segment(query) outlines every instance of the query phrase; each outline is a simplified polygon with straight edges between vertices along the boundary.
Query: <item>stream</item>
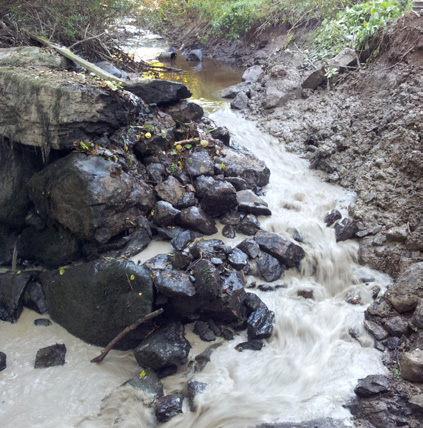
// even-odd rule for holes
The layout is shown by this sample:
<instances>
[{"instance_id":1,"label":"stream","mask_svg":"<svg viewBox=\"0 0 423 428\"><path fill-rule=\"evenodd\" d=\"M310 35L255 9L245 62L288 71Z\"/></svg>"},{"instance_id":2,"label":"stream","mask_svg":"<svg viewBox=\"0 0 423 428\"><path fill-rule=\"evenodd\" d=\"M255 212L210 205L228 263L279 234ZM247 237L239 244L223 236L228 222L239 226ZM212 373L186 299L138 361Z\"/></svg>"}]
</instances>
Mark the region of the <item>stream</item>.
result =
<instances>
[{"instance_id":1,"label":"stream","mask_svg":"<svg viewBox=\"0 0 423 428\"><path fill-rule=\"evenodd\" d=\"M336 243L334 229L325 227L323 219L327 212L336 208L346 215L354 194L324 181L324 175L309 169L307 161L285 151L278 141L259 130L254 122L233 111L217 95L218 90L240 81L240 71L208 60L200 64L187 63L181 55L174 67L187 69L186 73L165 77L182 80L192 91L194 100L202 105L211 119L230 130L233 143L243 145L265 162L271 171L270 183L264 190L264 198L273 213L271 217L259 217L262 228L291 239L294 233L301 235L306 256L301 265L301 272L290 268L278 282L284 286L270 293L251 288L276 315L274 332L261 351L235 351L234 346L246 340L246 333L242 332L216 350L202 372L196 373L187 369L162 380L166 394L184 390L190 380L208 383L205 391L196 397L196 412L189 411L188 400L184 401L183 411L162 427L199 428L244 428L272 422L296 422L329 417L342 420L346 425L352 425L349 412L343 406L353 394L357 380L371 374L385 374L380 352L373 348L373 341L363 328L364 311L372 299L373 288L378 285L383 290L390 281L390 277L357 264L358 244L353 241ZM50 327L35 327L33 321L41 316L26 308L17 324L1 322L0 350L7 354L8 368L0 373L0 419L2 427L147 428L157 426L152 410L143 404L145 398L141 392L129 387L115 389L140 371L132 352L112 351L102 364L94 365L89 360L100 353L100 348L84 343L53 322ZM33 369L34 359L38 348L64 342L67 348L66 365L47 369ZM145 37L137 53L149 60L166 46L162 40ZM144 262L156 254L168 252L172 246L163 242L152 242L148 248L133 260ZM192 343L191 360L208 345L191 332L193 326L187 326L187 338ZM230 241L219 233L210 237L222 239L233 247L247 237L239 234ZM313 291L313 298L306 299L297 294L304 290ZM351 296L360 298L360 304L347 303ZM259 278L249 277L248 282L264 283Z\"/></svg>"}]
</instances>

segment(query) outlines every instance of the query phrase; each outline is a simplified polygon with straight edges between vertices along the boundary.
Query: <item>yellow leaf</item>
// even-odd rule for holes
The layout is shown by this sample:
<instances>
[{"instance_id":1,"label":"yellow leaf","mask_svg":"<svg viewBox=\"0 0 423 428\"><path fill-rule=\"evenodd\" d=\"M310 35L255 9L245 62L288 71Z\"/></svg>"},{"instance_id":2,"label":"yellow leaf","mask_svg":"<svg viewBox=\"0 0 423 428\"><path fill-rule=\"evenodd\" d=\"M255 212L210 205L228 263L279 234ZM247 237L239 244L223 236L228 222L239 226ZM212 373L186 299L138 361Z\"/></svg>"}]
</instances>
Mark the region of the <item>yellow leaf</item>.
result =
<instances>
[{"instance_id":1,"label":"yellow leaf","mask_svg":"<svg viewBox=\"0 0 423 428\"><path fill-rule=\"evenodd\" d=\"M140 374L139 373L139 378L142 379L146 376L146 374L145 370L142 370Z\"/></svg>"},{"instance_id":2,"label":"yellow leaf","mask_svg":"<svg viewBox=\"0 0 423 428\"><path fill-rule=\"evenodd\" d=\"M63 268L62 267L59 271L60 275L63 275L65 273L65 269Z\"/></svg>"},{"instance_id":3,"label":"yellow leaf","mask_svg":"<svg viewBox=\"0 0 423 428\"><path fill-rule=\"evenodd\" d=\"M208 146L208 141L206 140L201 140L200 143L200 145L204 148Z\"/></svg>"},{"instance_id":4,"label":"yellow leaf","mask_svg":"<svg viewBox=\"0 0 423 428\"><path fill-rule=\"evenodd\" d=\"M130 279L133 280L135 280L135 276L133 275L131 275Z\"/></svg>"}]
</instances>

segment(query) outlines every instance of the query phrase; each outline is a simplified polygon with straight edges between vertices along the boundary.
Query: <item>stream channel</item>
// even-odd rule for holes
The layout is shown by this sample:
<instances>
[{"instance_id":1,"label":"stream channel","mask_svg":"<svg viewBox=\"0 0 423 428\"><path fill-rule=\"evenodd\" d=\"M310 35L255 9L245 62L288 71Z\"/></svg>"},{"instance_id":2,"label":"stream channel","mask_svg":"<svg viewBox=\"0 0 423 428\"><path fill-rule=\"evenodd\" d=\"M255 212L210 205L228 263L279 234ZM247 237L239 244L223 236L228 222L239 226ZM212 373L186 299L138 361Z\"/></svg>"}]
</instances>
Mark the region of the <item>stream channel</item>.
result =
<instances>
[{"instance_id":1,"label":"stream channel","mask_svg":"<svg viewBox=\"0 0 423 428\"><path fill-rule=\"evenodd\" d=\"M370 374L385 373L380 354L373 346L373 341L363 328L364 310L372 300L372 289L378 285L383 290L390 281L390 277L357 264L358 243L351 241L336 243L334 229L325 227L323 219L327 212L336 208L346 215L348 206L354 199L354 194L325 182L323 175L309 169L307 161L287 152L274 138L262 133L253 121L249 121L230 109L228 103L219 98L218 90L241 81L241 72L207 59L200 64L189 63L180 55L174 67L184 68L189 72L162 76L170 80L180 80L193 91L193 100L201 104L211 119L230 130L233 142L244 146L265 162L271 171L270 184L263 190L273 216L259 218L262 228L291 239L295 232L301 235L306 256L301 265L301 272L290 268L278 282L284 286L271 293L252 288L276 315L274 332L261 351L236 352L234 346L247 340L245 331L213 352L210 362L200 374L187 370L162 380L167 394L183 390L190 379L208 384L205 391L196 397L196 412L189 411L188 400L184 401L183 411L162 427L199 428L246 428L269 422L297 422L328 417L341 420L352 427L349 411L343 406L353 394L357 380ZM89 345L74 337L56 323L48 327L35 327L32 322L40 316L26 308L17 324L1 322L0 349L7 354L8 368L0 373L0 425L4 427L27 428L90 427L144 428L157 426L152 410L144 405L142 393L130 387L116 389L121 383L141 372L132 352L112 351L102 364L89 363L101 350L97 347ZM65 343L67 348L66 365L47 369L33 369L36 350L55 343ZM144 34L136 36L128 44L145 60L168 48L164 41ZM152 242L146 250L133 259L144 262L158 253L168 253L171 249L170 243ZM208 345L191 332L193 326L187 326L187 336L192 344L191 355L192 359ZM233 247L247 237L239 234L230 241L220 234L209 237L222 239ZM298 295L300 290L313 290L313 298L307 299ZM362 304L347 304L348 296L359 296ZM264 283L261 279L250 277L248 282Z\"/></svg>"}]
</instances>

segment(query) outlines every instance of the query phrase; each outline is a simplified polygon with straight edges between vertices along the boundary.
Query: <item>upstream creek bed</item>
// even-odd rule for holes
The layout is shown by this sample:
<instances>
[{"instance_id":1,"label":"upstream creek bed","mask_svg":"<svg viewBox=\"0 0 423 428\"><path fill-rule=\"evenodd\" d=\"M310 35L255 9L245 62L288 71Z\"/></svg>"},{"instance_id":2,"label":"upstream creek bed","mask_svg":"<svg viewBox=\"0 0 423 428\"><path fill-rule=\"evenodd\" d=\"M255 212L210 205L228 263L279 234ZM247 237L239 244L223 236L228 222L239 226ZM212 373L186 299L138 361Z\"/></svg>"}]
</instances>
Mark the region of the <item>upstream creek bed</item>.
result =
<instances>
[{"instance_id":1,"label":"upstream creek bed","mask_svg":"<svg viewBox=\"0 0 423 428\"><path fill-rule=\"evenodd\" d=\"M185 391L187 382L193 380L208 384L203 393L195 397L196 410L191 412L186 399L181 413L162 425L166 427L201 428L246 428L274 422L298 422L326 418L339 420L335 424L352 426L350 412L342 406L352 397L357 380L371 374L385 374L386 370L381 361L381 353L374 348L374 341L363 328L364 310L372 302L375 286L384 290L391 280L388 276L358 264L358 245L355 241L336 242L334 228L327 228L323 220L328 212L336 208L345 216L356 195L326 182L324 173L310 170L307 161L286 151L275 139L257 128L255 123L230 110L228 103L218 98L217 91L240 81L240 71L205 60L200 67L186 63L187 72L179 76L194 94L193 101L202 105L211 119L230 130L232 143L245 146L267 165L271 172L270 182L264 189L264 198L272 212L272 217L259 217L263 229L291 239L296 234L301 237L306 256L302 261L300 271L290 268L275 284L283 286L268 292L252 288L275 314L274 331L262 350L238 352L234 349L237 344L246 340L246 333L242 332L216 350L202 372L195 373L188 364L177 373L162 380L166 394ZM103 363L96 365L89 362L101 349L87 344L71 335L56 323L46 327L35 327L32 322L40 316L26 308L16 324L1 322L0 350L7 354L8 367L0 374L0 418L4 427L135 427L144 428L157 426L152 409L144 405L145 395L131 387L117 388L125 381L139 374L140 369L131 351L112 351ZM66 362L64 366L41 369L32 368L37 348L64 342L67 348ZM146 249L132 260L144 262L154 255L170 251L171 244L153 241ZM190 361L208 345L192 332L192 325L187 325L187 336L191 343ZM240 234L231 240L222 236L220 232L205 239L219 238L233 247L247 237ZM248 277L248 284L264 282L256 277ZM160 44L153 49L163 50L164 45Z\"/></svg>"}]
</instances>

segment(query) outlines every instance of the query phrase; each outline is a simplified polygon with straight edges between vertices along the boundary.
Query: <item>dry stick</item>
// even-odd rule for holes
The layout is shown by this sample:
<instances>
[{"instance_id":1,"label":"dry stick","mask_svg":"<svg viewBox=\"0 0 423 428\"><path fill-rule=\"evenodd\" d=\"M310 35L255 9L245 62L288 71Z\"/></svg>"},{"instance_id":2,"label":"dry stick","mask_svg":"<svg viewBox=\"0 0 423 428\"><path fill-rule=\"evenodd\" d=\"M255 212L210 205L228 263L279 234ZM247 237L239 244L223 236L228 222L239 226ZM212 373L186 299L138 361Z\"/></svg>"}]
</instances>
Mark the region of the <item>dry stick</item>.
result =
<instances>
[{"instance_id":1,"label":"dry stick","mask_svg":"<svg viewBox=\"0 0 423 428\"><path fill-rule=\"evenodd\" d=\"M86 38L83 39L76 42L67 48L70 49L71 49L78 45L93 39L97 39L101 37L107 33L105 32L103 32L103 33Z\"/></svg>"},{"instance_id":2,"label":"dry stick","mask_svg":"<svg viewBox=\"0 0 423 428\"><path fill-rule=\"evenodd\" d=\"M93 363L101 363L116 343L131 331L133 330L143 323L152 319L160 315L164 312L164 308L159 309L150 313L145 316L140 318L135 322L126 328L121 332L108 344L104 350L102 350L100 355L90 361Z\"/></svg>"}]
</instances>

